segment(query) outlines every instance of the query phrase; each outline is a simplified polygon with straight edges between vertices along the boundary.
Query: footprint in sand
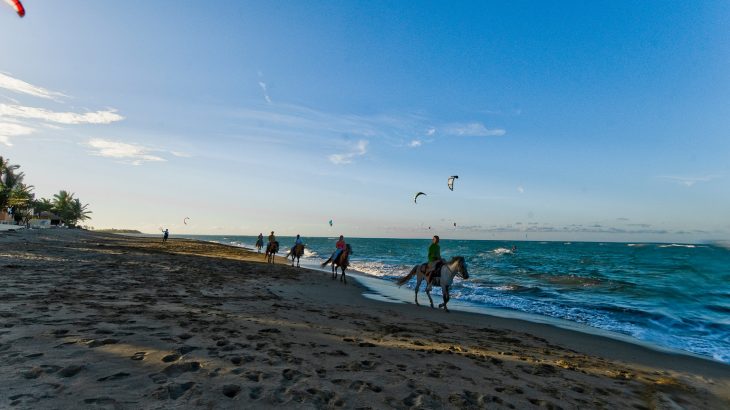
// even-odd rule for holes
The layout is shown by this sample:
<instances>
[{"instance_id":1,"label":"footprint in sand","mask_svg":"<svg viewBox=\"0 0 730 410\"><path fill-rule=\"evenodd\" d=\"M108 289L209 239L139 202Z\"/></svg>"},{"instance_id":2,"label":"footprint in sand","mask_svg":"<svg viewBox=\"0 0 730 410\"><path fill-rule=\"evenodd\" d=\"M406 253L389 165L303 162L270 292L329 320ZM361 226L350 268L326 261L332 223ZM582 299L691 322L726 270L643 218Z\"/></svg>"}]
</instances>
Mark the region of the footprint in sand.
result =
<instances>
[{"instance_id":1,"label":"footprint in sand","mask_svg":"<svg viewBox=\"0 0 730 410\"><path fill-rule=\"evenodd\" d=\"M177 353L172 353L174 354L169 354L163 357L162 360L162 361L167 363L172 362L179 360L182 356L181 355Z\"/></svg>"},{"instance_id":2,"label":"footprint in sand","mask_svg":"<svg viewBox=\"0 0 730 410\"><path fill-rule=\"evenodd\" d=\"M118 343L120 341L117 339L106 339L102 340L92 340L86 344L90 348L94 348L105 345L114 344Z\"/></svg>"},{"instance_id":3,"label":"footprint in sand","mask_svg":"<svg viewBox=\"0 0 730 410\"><path fill-rule=\"evenodd\" d=\"M231 385L224 385L222 391L224 395L230 398L232 398L236 396L240 393L241 389L241 387L237 385Z\"/></svg>"},{"instance_id":4,"label":"footprint in sand","mask_svg":"<svg viewBox=\"0 0 730 410\"><path fill-rule=\"evenodd\" d=\"M187 372L195 372L201 368L200 362L187 362L185 363L179 363L173 364L165 368L163 371L167 376L173 378Z\"/></svg>"},{"instance_id":5,"label":"footprint in sand","mask_svg":"<svg viewBox=\"0 0 730 410\"><path fill-rule=\"evenodd\" d=\"M105 381L109 381L122 379L127 377L131 375L130 374L125 372L119 372L112 375L104 377L98 379L96 380L101 382Z\"/></svg>"},{"instance_id":6,"label":"footprint in sand","mask_svg":"<svg viewBox=\"0 0 730 410\"><path fill-rule=\"evenodd\" d=\"M153 394L154 397L160 399L169 399L176 400L182 396L196 384L193 382L180 383L182 384L174 383L170 384L166 386L158 388Z\"/></svg>"},{"instance_id":7,"label":"footprint in sand","mask_svg":"<svg viewBox=\"0 0 730 410\"><path fill-rule=\"evenodd\" d=\"M262 387L253 387L252 389L251 387L249 394L249 398L252 400L256 400L260 398L263 390Z\"/></svg>"},{"instance_id":8,"label":"footprint in sand","mask_svg":"<svg viewBox=\"0 0 730 410\"><path fill-rule=\"evenodd\" d=\"M131 360L135 360L139 361L144 360L144 359L147 354L147 352L137 352L132 356L130 358Z\"/></svg>"},{"instance_id":9,"label":"footprint in sand","mask_svg":"<svg viewBox=\"0 0 730 410\"><path fill-rule=\"evenodd\" d=\"M79 373L81 371L85 369L85 366L81 365L70 365L58 371L58 375L61 377L72 377Z\"/></svg>"},{"instance_id":10,"label":"footprint in sand","mask_svg":"<svg viewBox=\"0 0 730 410\"><path fill-rule=\"evenodd\" d=\"M295 378L298 379L305 375L304 374L294 369L284 369L282 373L283 378L288 381L293 381Z\"/></svg>"},{"instance_id":11,"label":"footprint in sand","mask_svg":"<svg viewBox=\"0 0 730 410\"><path fill-rule=\"evenodd\" d=\"M186 345L184 345L177 349L178 354L184 355L195 350L197 350L200 348L198 347Z\"/></svg>"},{"instance_id":12,"label":"footprint in sand","mask_svg":"<svg viewBox=\"0 0 730 410\"><path fill-rule=\"evenodd\" d=\"M43 372L43 370L42 369L38 367L34 367L34 368L22 372L21 375L26 379L35 379L39 377Z\"/></svg>"}]
</instances>

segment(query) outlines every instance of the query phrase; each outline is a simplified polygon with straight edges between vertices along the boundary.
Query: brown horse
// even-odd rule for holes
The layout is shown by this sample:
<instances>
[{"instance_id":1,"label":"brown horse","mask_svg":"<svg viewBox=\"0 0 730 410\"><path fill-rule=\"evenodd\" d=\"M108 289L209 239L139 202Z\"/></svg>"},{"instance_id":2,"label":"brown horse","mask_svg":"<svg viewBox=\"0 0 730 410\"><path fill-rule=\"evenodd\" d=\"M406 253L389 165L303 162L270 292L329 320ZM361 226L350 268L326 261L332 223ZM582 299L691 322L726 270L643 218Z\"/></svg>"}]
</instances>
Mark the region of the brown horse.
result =
<instances>
[{"instance_id":1,"label":"brown horse","mask_svg":"<svg viewBox=\"0 0 730 410\"><path fill-rule=\"evenodd\" d=\"M278 253L279 249L279 242L277 241L273 241L275 242L270 242L267 246L265 256L266 260L267 258L267 263L275 263L275 254Z\"/></svg>"},{"instance_id":2,"label":"brown horse","mask_svg":"<svg viewBox=\"0 0 730 410\"><path fill-rule=\"evenodd\" d=\"M300 268L300 258L303 256L304 252L304 244L297 244L292 248L290 253L289 256L291 257L292 261L292 266L294 266L294 261L296 258L296 266Z\"/></svg>"},{"instance_id":3,"label":"brown horse","mask_svg":"<svg viewBox=\"0 0 730 410\"><path fill-rule=\"evenodd\" d=\"M332 264L332 278L333 280L337 278L337 269L338 267L342 270L342 275L340 280L345 284L347 284L345 272L349 264L349 257L352 253L352 249L350 244L346 244L345 248L335 260L333 261L331 257L320 266L325 267L330 261Z\"/></svg>"},{"instance_id":4,"label":"brown horse","mask_svg":"<svg viewBox=\"0 0 730 410\"><path fill-rule=\"evenodd\" d=\"M442 287L443 303L439 304L439 308L443 308L448 312L447 304L450 299L449 290L454 278L457 274L465 280L469 277L464 257L457 256L442 265L438 274L432 275L431 282L427 283L425 291L429 299L431 308L435 307L430 294L433 285ZM398 286L402 286L415 275L417 275L417 282L415 288L415 303L419 305L417 296L421 283L426 277L427 264L423 264L414 266L408 275L404 276L396 282Z\"/></svg>"}]
</instances>

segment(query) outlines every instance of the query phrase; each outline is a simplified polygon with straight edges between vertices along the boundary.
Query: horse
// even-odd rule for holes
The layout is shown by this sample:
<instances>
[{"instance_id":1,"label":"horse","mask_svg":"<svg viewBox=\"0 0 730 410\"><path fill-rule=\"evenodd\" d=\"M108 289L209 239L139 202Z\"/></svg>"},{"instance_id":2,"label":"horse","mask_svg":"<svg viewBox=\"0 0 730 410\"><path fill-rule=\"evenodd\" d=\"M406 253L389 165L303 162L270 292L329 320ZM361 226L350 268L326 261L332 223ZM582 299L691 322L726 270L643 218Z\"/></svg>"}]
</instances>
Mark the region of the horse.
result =
<instances>
[{"instance_id":1,"label":"horse","mask_svg":"<svg viewBox=\"0 0 730 410\"><path fill-rule=\"evenodd\" d=\"M337 277L337 266L342 270L342 275L340 280L345 284L347 284L345 273L345 271L349 265L349 257L352 253L352 249L350 244L346 244L345 248L336 259L333 261L331 257L320 266L325 267L328 263L332 262L332 278L334 281Z\"/></svg>"},{"instance_id":2,"label":"horse","mask_svg":"<svg viewBox=\"0 0 730 410\"><path fill-rule=\"evenodd\" d=\"M257 249L257 253L260 253L262 248L263 248L263 239L257 239L257 241L255 245Z\"/></svg>"},{"instance_id":3,"label":"horse","mask_svg":"<svg viewBox=\"0 0 730 410\"><path fill-rule=\"evenodd\" d=\"M442 286L443 303L439 304L439 308L443 307L446 312L448 312L447 304L450 299L449 290L454 278L458 274L464 281L469 277L464 257L457 256L442 265L440 271L440 276L432 275L431 282L427 283L425 291L429 299L431 308L435 308L430 293L433 285ZM397 282L398 286L401 286L409 281L413 276L417 274L417 282L415 288L415 301L416 305L420 305L418 301L418 293L422 280L425 278L428 264L421 264L413 267L409 274L401 278Z\"/></svg>"},{"instance_id":4,"label":"horse","mask_svg":"<svg viewBox=\"0 0 730 410\"><path fill-rule=\"evenodd\" d=\"M304 244L296 244L291 250L289 254L291 256L292 262L292 268L294 265L294 261L296 258L296 264L298 268L300 265L300 258L303 256L304 252Z\"/></svg>"},{"instance_id":5,"label":"horse","mask_svg":"<svg viewBox=\"0 0 730 410\"><path fill-rule=\"evenodd\" d=\"M275 263L275 254L278 253L279 249L279 242L277 241L273 241L275 242L270 242L267 246L265 257L267 259L267 263Z\"/></svg>"}]
</instances>

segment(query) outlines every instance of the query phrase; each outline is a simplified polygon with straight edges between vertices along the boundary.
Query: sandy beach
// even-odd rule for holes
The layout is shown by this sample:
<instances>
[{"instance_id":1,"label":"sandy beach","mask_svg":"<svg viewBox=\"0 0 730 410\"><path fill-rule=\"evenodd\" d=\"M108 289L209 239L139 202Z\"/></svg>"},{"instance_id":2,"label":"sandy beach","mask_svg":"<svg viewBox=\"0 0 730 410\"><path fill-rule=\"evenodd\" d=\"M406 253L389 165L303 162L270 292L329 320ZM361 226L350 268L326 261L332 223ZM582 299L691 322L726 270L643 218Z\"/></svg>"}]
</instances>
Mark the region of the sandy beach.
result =
<instances>
[{"instance_id":1,"label":"sandy beach","mask_svg":"<svg viewBox=\"0 0 730 410\"><path fill-rule=\"evenodd\" d=\"M0 232L0 408L34 409L99 408L111 409L226 408L542 408L715 409L730 408L730 366L692 356L667 353L612 339L529 322L454 311L450 313L410 304L391 304L365 298L355 279L345 286L322 272L288 267L281 258L276 265L265 265L263 255L229 246L174 238L164 245L156 239L66 230Z\"/></svg>"}]
</instances>

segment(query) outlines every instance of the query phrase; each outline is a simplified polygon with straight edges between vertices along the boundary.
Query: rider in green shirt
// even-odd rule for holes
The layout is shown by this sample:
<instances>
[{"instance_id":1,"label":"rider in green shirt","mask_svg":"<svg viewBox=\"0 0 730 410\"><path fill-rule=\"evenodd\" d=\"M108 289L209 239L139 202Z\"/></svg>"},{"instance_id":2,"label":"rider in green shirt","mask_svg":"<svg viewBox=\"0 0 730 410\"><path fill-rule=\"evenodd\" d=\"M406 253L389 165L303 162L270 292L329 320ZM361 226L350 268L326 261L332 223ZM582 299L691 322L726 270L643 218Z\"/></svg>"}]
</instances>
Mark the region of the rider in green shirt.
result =
<instances>
[{"instance_id":1,"label":"rider in green shirt","mask_svg":"<svg viewBox=\"0 0 730 410\"><path fill-rule=\"evenodd\" d=\"M426 274L427 283L430 283L433 273L439 269L442 263L442 259L440 253L439 236L435 235L432 240L432 244L428 247L428 266Z\"/></svg>"}]
</instances>

